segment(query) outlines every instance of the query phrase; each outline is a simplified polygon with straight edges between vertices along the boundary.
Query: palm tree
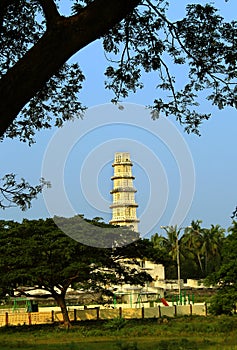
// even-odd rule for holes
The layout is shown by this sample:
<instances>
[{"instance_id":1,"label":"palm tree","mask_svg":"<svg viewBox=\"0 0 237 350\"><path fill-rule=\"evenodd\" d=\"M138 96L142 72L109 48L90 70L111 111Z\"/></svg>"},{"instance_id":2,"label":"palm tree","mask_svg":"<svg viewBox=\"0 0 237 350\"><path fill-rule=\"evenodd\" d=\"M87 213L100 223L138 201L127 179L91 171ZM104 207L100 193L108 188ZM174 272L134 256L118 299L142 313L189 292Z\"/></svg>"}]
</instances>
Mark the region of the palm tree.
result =
<instances>
[{"instance_id":1,"label":"palm tree","mask_svg":"<svg viewBox=\"0 0 237 350\"><path fill-rule=\"evenodd\" d=\"M221 259L221 247L223 242L225 229L221 228L220 225L211 225L211 229L204 229L203 232L203 243L202 250L205 260L205 272L206 276L211 272L213 272L217 270L220 265Z\"/></svg>"},{"instance_id":2,"label":"palm tree","mask_svg":"<svg viewBox=\"0 0 237 350\"><path fill-rule=\"evenodd\" d=\"M167 238L165 238L167 243L167 247L169 252L170 257L171 255L172 260L177 262L177 277L178 281L179 295L181 291L181 280L180 261L179 239L179 235L180 233L182 228L178 228L176 224L175 226L161 226L166 232Z\"/></svg>"},{"instance_id":3,"label":"palm tree","mask_svg":"<svg viewBox=\"0 0 237 350\"><path fill-rule=\"evenodd\" d=\"M196 258L202 275L204 274L203 261L202 263L203 241L203 230L201 226L202 221L198 220L194 221L192 221L190 226L185 229L184 234L182 238L182 245L186 247Z\"/></svg>"},{"instance_id":4,"label":"palm tree","mask_svg":"<svg viewBox=\"0 0 237 350\"><path fill-rule=\"evenodd\" d=\"M190 226L186 228L184 234L182 238L182 245L187 247L190 251L196 257L201 273L203 277L208 275L209 273L217 270L220 265L221 255L220 256L221 246L223 241L224 235L225 230L218 225L211 225L210 229L205 228L201 228L202 221L198 220L196 221L192 221Z\"/></svg>"},{"instance_id":5,"label":"palm tree","mask_svg":"<svg viewBox=\"0 0 237 350\"><path fill-rule=\"evenodd\" d=\"M177 225L174 226L161 226L161 228L165 230L166 234L167 237L163 237L163 238L166 243L166 248L168 249L168 253L171 258L173 261L177 260L177 247L179 242L178 237L179 239L180 229L178 229Z\"/></svg>"}]
</instances>

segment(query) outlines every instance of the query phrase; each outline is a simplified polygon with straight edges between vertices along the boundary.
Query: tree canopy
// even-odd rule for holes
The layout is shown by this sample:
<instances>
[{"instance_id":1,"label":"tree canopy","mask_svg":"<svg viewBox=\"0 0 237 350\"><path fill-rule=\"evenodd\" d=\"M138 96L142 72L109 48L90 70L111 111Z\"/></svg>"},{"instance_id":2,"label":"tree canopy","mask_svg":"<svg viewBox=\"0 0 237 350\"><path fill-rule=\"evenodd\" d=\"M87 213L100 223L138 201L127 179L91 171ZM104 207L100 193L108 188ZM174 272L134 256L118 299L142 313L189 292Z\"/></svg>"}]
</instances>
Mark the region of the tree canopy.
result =
<instances>
[{"instance_id":1,"label":"tree canopy","mask_svg":"<svg viewBox=\"0 0 237 350\"><path fill-rule=\"evenodd\" d=\"M236 255L237 249L237 222L234 220L232 226L228 229L229 233L227 237L225 238L222 250L222 255L223 259L220 267L217 271L209 276L207 280L209 284L217 285L218 290L216 294L213 298L211 305L211 309L212 313L217 314L231 314L236 311L237 295L237 259Z\"/></svg>"},{"instance_id":2,"label":"tree canopy","mask_svg":"<svg viewBox=\"0 0 237 350\"><path fill-rule=\"evenodd\" d=\"M165 229L165 236L160 235L157 233L151 237L151 241L161 261L164 265L166 269L166 278L177 278L177 256L179 253L181 278L184 279L190 278L195 279L199 279L204 278L217 271L220 269L222 262L222 251L225 240L224 229L217 225L213 225L209 228L205 228L201 226L202 222L201 220L192 221L190 226L183 228L179 228L176 226L161 227ZM183 229L183 235L180 234Z\"/></svg>"},{"instance_id":3,"label":"tree canopy","mask_svg":"<svg viewBox=\"0 0 237 350\"><path fill-rule=\"evenodd\" d=\"M74 118L83 107L78 98L84 76L79 67L79 62L71 64L67 63L70 57L95 40L100 39L109 62L105 72L107 78L106 87L114 91L116 101L143 86L142 78L143 74L155 71L157 75L157 86L160 91L167 91L169 95L157 92L158 97L154 102L154 118L161 112L173 115L181 122L185 124L188 131L198 132L198 127L201 121L208 118L209 114L198 114L197 109L197 94L203 90L207 90L207 99L220 108L227 106L236 107L236 32L237 28L236 21L227 24L218 11L211 5L192 4L187 6L185 18L171 22L167 14L169 3L163 0L123 0L119 1L105 0L76 0L72 2L72 12L69 17L60 12L60 1L46 0L30 1L24 0L1 1L0 11L2 48L1 53L1 76L0 85L1 97L0 112L1 118L0 135L6 134L11 137L18 136L22 139L31 141L35 131L41 128L48 128L53 123L59 126L66 120ZM186 83L180 91L176 87L177 77L172 76L170 68L172 64L187 66Z\"/></svg>"},{"instance_id":4,"label":"tree canopy","mask_svg":"<svg viewBox=\"0 0 237 350\"><path fill-rule=\"evenodd\" d=\"M154 73L156 77L154 89L157 89L157 98L151 102L152 118L158 118L160 113L174 116L184 125L186 131L198 133L199 124L210 117L209 113L202 113L198 111L199 95L204 96L220 109L229 106L236 108L236 60L237 56L236 41L237 21L225 22L219 11L209 4L193 4L187 6L184 19L172 20L168 16L169 2L164 0L75 0L70 2L53 0L2 0L0 6L0 40L1 44L0 63L0 137L16 137L31 144L37 131L44 128L49 128L53 125L62 126L63 122L80 116L85 108L79 96L85 77L80 68L80 62L69 63L69 59L87 45L97 40L101 41L101 48L109 61L105 71L106 80L105 88L113 90L115 103L143 87L144 74ZM28 200L21 205L12 192L6 192L8 178L3 176L1 190L8 202L0 206L4 207L16 203L25 208L35 196L29 184L25 187ZM172 65L185 67L183 85L180 89L179 77L172 74ZM63 14L64 3L71 7L71 15ZM36 194L43 188L37 187ZM17 180L16 185L23 183Z\"/></svg>"},{"instance_id":5,"label":"tree canopy","mask_svg":"<svg viewBox=\"0 0 237 350\"><path fill-rule=\"evenodd\" d=\"M141 285L146 281L151 281L151 276L140 270L138 264L137 259L149 258L152 253L152 245L146 240L138 240L124 247L118 247L111 249L107 248L96 248L92 246L82 244L71 238L58 228L53 219L28 220L24 219L22 223L18 223L11 221L0 221L0 237L1 241L0 250L0 268L1 276L0 287L3 294L12 290L18 291L30 297L32 288L39 289L43 289L51 294L57 303L61 308L65 325L70 325L66 306L65 297L69 286L76 286L77 289L89 291L90 290L108 292L112 293L109 288L117 284L126 283ZM130 263L124 263L128 258ZM91 225L96 224L92 220ZM111 226L104 224L104 226Z\"/></svg>"}]
</instances>

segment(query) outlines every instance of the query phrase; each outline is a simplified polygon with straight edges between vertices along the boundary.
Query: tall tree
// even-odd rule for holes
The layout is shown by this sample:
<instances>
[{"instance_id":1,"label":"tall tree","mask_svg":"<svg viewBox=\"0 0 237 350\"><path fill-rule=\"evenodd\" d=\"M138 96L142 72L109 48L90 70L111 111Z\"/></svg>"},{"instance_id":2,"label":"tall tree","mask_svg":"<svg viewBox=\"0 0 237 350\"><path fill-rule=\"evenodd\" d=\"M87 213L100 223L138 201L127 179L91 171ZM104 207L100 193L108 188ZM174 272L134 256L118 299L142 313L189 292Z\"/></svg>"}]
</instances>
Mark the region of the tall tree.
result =
<instances>
[{"instance_id":1,"label":"tall tree","mask_svg":"<svg viewBox=\"0 0 237 350\"><path fill-rule=\"evenodd\" d=\"M166 235L163 239L169 256L173 262L176 262L176 274L175 274L178 280L179 285L179 289L180 289L181 269L180 267L181 263L180 238L180 233L182 229L183 228L178 228L177 224L173 226L162 226L161 228L165 230Z\"/></svg>"},{"instance_id":2,"label":"tall tree","mask_svg":"<svg viewBox=\"0 0 237 350\"><path fill-rule=\"evenodd\" d=\"M0 4L0 36L1 44L0 65L1 69L0 82L0 136L17 137L24 141L34 142L34 133L43 128L49 128L53 125L61 126L65 120L73 119L85 110L78 96L85 78L78 62L68 63L69 59L87 45L99 39L109 62L105 72L107 79L105 87L114 91L114 102L126 97L130 91L134 92L143 86L142 78L145 73L156 72L157 80L154 87L160 90L153 104L152 115L155 119L162 113L175 116L185 127L185 131L198 133L198 127L202 121L209 118L210 113L198 113L198 94L206 89L208 100L219 108L230 106L236 108L236 59L237 55L236 42L237 21L226 23L216 9L210 4L203 5L199 4L187 5L186 16L180 20L171 21L168 16L169 1L161 0L72 0L72 13L68 17L63 14L60 6L64 1L42 0L2 0ZM172 76L172 64L187 66L186 81L180 91L176 85L177 77ZM4 179L2 189L5 184Z\"/></svg>"},{"instance_id":3,"label":"tall tree","mask_svg":"<svg viewBox=\"0 0 237 350\"><path fill-rule=\"evenodd\" d=\"M152 281L151 276L140 270L137 260L138 258L142 259L148 257L151 247L146 241L139 240L129 245L121 247L114 247L113 249L97 248L90 246L84 245L69 237L58 228L52 219L41 220L25 220L21 223L8 222L4 221L0 221L0 237L1 241L0 250L0 268L1 276L0 287L6 289L14 289L23 293L21 286L30 287L41 288L49 292L61 309L65 326L69 328L70 324L65 299L69 286L76 283L78 288L86 290L92 289L96 291L101 290L105 290L106 286L121 283L139 284L141 285L146 281ZM84 224L84 230L92 231ZM131 263L124 263L128 258ZM110 225L103 224L106 228L110 227ZM30 290L26 295L30 295Z\"/></svg>"},{"instance_id":4,"label":"tall tree","mask_svg":"<svg viewBox=\"0 0 237 350\"><path fill-rule=\"evenodd\" d=\"M225 239L224 239L222 251L222 261L219 270L210 275L207 279L208 283L216 286L218 290L216 294L212 300L210 309L212 313L217 314L231 314L236 312L237 298L237 254L236 256L237 248L237 222L234 220L232 226L228 229L229 233Z\"/></svg>"},{"instance_id":5,"label":"tall tree","mask_svg":"<svg viewBox=\"0 0 237 350\"><path fill-rule=\"evenodd\" d=\"M159 89L171 91L171 98L157 98L154 105L157 113L164 112L175 115L182 122L186 123L187 130L195 132L202 119L208 118L207 114L198 114L195 99L198 92L205 89L211 91L208 97L217 107L231 106L236 107L236 49L235 40L237 27L236 22L226 23L218 12L212 5L187 5L186 17L181 20L172 22L167 16L168 2L161 0L120 0L74 0L72 7L72 15L65 17L56 6L61 1L43 0L28 1L24 0L3 0L0 7L1 38L2 42L1 62L2 74L0 82L1 99L0 110L0 136L6 131L9 136L19 135L23 138L31 139L33 131L45 127L49 127L53 112L57 125L61 125L64 120L73 118L75 113L82 109L77 96L84 78L78 64L66 65L69 58L88 44L100 38L106 54L116 57L107 69L106 74L109 80L105 86L114 90L116 100L122 97L126 97L128 92L142 87L141 77L143 72L157 71ZM187 84L180 91L176 90L175 81L169 70L170 61L165 59L165 52L176 65L188 64L189 71ZM19 113L18 122L14 122ZM195 111L188 108L195 106Z\"/></svg>"},{"instance_id":6,"label":"tall tree","mask_svg":"<svg viewBox=\"0 0 237 350\"><path fill-rule=\"evenodd\" d=\"M204 256L205 262L205 274L206 276L211 273L218 270L220 266L221 262L221 251L224 239L224 235L225 229L221 228L220 225L211 225L211 229L204 229L202 233L203 238L203 242L202 251Z\"/></svg>"},{"instance_id":7,"label":"tall tree","mask_svg":"<svg viewBox=\"0 0 237 350\"><path fill-rule=\"evenodd\" d=\"M197 260L202 276L204 272L203 259L202 252L203 242L203 238L202 233L203 229L201 227L202 220L196 220L196 221L192 221L190 226L185 229L184 234L182 238L182 245L186 246L189 250L193 252L194 255Z\"/></svg>"},{"instance_id":8,"label":"tall tree","mask_svg":"<svg viewBox=\"0 0 237 350\"><path fill-rule=\"evenodd\" d=\"M176 278L177 274L177 269L175 261L174 261L169 253L170 251L170 246L168 241L166 237L162 236L161 234L155 233L155 234L151 236L151 242L154 248L155 254L155 255L158 261L164 265L165 269L165 275L167 279L169 279Z\"/></svg>"},{"instance_id":9,"label":"tall tree","mask_svg":"<svg viewBox=\"0 0 237 350\"><path fill-rule=\"evenodd\" d=\"M184 234L181 240L181 246L183 251L187 250L191 254L193 259L196 260L196 263L199 267L199 272L196 277L205 277L212 272L216 271L219 269L221 261L221 250L224 238L224 234L225 230L218 225L213 225L209 228L205 228L201 227L202 220L195 220L197 221L192 221L190 226L185 229Z\"/></svg>"}]
</instances>

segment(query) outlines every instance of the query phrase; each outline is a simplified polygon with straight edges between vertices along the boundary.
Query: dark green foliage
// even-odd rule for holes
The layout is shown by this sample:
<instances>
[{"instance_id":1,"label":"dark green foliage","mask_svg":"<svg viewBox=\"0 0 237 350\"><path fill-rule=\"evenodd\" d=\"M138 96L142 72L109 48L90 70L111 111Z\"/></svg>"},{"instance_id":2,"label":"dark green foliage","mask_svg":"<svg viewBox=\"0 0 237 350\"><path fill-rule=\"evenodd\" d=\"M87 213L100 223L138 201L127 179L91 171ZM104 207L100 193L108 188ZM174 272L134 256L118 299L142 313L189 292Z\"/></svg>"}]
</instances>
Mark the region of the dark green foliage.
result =
<instances>
[{"instance_id":1,"label":"dark green foliage","mask_svg":"<svg viewBox=\"0 0 237 350\"><path fill-rule=\"evenodd\" d=\"M208 309L211 314L216 315L222 315L220 314L230 315L232 314L235 307L235 303L233 299L231 294L232 294L230 290L229 289L227 290L219 291L216 295L212 297L210 301L210 305Z\"/></svg>"},{"instance_id":2,"label":"dark green foliage","mask_svg":"<svg viewBox=\"0 0 237 350\"><path fill-rule=\"evenodd\" d=\"M131 245L110 249L100 248L84 245L70 238L58 228L52 219L41 220L25 220L21 223L9 222L2 221L0 231L1 236L0 259L0 264L2 271L1 284L6 285L12 282L15 286L24 285L39 286L54 294L54 288L57 287L61 292L65 293L70 284L77 281L78 287L86 289L92 288L99 289L110 281L115 282L124 278L124 282L140 281L142 283L143 279L148 278L145 273L138 274L136 270L136 258L141 258L145 256L141 249L146 245L139 241L135 242ZM133 266L123 266L119 259L131 258L133 262ZM89 234L90 228L86 227Z\"/></svg>"},{"instance_id":3,"label":"dark green foliage","mask_svg":"<svg viewBox=\"0 0 237 350\"><path fill-rule=\"evenodd\" d=\"M237 237L237 223L235 220L232 225L229 229L230 234L226 238L222 249L223 261L219 270L215 273L207 277L210 284L217 284L218 288L218 292L212 301L210 310L215 314L232 314L236 312L237 296Z\"/></svg>"},{"instance_id":4,"label":"dark green foliage","mask_svg":"<svg viewBox=\"0 0 237 350\"><path fill-rule=\"evenodd\" d=\"M173 279L177 278L177 272L176 257L177 259L176 250L176 239L175 228L171 226L170 229L166 230L166 233L167 237L162 236L157 233L151 237L151 241L154 247L156 252L157 258L165 267L165 272L167 280L168 279Z\"/></svg>"},{"instance_id":5,"label":"dark green foliage","mask_svg":"<svg viewBox=\"0 0 237 350\"><path fill-rule=\"evenodd\" d=\"M68 287L73 285L79 289L109 292L108 285L113 285L121 282L135 284L142 284L146 281L151 281L151 277L142 271L140 273L137 258L146 258L145 253L149 254L149 249L145 250L146 242L139 240L126 246L114 248L97 248L93 246L85 245L71 238L61 231L52 219L28 220L24 219L22 223L18 223L11 221L0 221L0 232L1 243L0 248L0 269L1 275L0 286L4 291L13 289L17 290L24 295L30 295L29 287L37 288L41 288L49 292L67 316L65 297ZM83 226L89 234L94 226L93 221ZM124 264L124 259L130 259L129 263ZM107 227L111 230L116 230L107 224ZM28 291L25 292L23 286L28 287ZM106 226L105 222L99 224ZM88 234L85 230L83 234Z\"/></svg>"},{"instance_id":6,"label":"dark green foliage","mask_svg":"<svg viewBox=\"0 0 237 350\"><path fill-rule=\"evenodd\" d=\"M224 240L224 234L225 230L218 225L213 225L209 228L205 228L201 227L202 220L195 220L197 221L192 221L190 226L185 229L184 234L181 239L181 250L186 258L186 260L191 260L196 267L193 271L194 273L193 278L203 278L211 273L216 271L220 268L221 262L221 251ZM191 275L188 276L191 278Z\"/></svg>"},{"instance_id":7,"label":"dark green foliage","mask_svg":"<svg viewBox=\"0 0 237 350\"><path fill-rule=\"evenodd\" d=\"M180 258L180 262L181 278L184 279L190 278L195 279L201 279L213 272L218 271L221 265L222 257L221 253L224 240L224 234L225 230L218 225L213 225L209 228L202 228L200 219L196 221L192 221L190 226L184 228L184 234L180 237L181 229L176 226L172 226L164 227L167 236L165 237L156 233L151 239L158 256L166 269L166 278L171 279L177 278L177 242Z\"/></svg>"}]
</instances>

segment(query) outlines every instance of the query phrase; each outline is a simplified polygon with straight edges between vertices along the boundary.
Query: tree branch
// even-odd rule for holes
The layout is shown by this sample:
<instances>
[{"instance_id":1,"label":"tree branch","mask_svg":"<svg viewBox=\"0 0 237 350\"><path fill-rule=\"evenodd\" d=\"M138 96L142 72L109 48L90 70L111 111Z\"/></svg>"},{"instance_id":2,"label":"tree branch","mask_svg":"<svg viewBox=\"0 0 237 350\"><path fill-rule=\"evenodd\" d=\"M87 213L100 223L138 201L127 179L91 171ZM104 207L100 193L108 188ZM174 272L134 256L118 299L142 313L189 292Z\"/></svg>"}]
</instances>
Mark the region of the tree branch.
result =
<instances>
[{"instance_id":1,"label":"tree branch","mask_svg":"<svg viewBox=\"0 0 237 350\"><path fill-rule=\"evenodd\" d=\"M153 5L151 1L147 0L146 0L149 5L157 14L160 18L166 22L169 28L170 32L170 33L174 39L176 39L180 46L183 51L184 51L188 58L191 58L194 62L198 62L198 59L193 55L190 52L185 46L181 40L178 33L177 29L174 23L170 22L165 15L164 15ZM230 82L227 83L226 81L218 76L216 76L212 73L209 71L205 72L214 80L212 81L219 81L226 85L227 86L231 85L235 85L235 82L232 83Z\"/></svg>"},{"instance_id":2,"label":"tree branch","mask_svg":"<svg viewBox=\"0 0 237 350\"><path fill-rule=\"evenodd\" d=\"M73 55L81 49L102 36L110 29L119 22L139 4L139 0L95 0L83 9L81 13L66 18L61 16L59 20L53 26L48 29L35 46L30 49L23 58L18 61L2 78L0 82L0 94L1 98L0 105L0 116L1 120L0 127L0 136L2 136L21 110L38 91L42 88L52 75L56 74L62 65Z\"/></svg>"},{"instance_id":3,"label":"tree branch","mask_svg":"<svg viewBox=\"0 0 237 350\"><path fill-rule=\"evenodd\" d=\"M42 8L45 16L47 27L48 28L60 18L60 14L59 13L56 5L54 1L52 0L38 0L38 1Z\"/></svg>"}]
</instances>

